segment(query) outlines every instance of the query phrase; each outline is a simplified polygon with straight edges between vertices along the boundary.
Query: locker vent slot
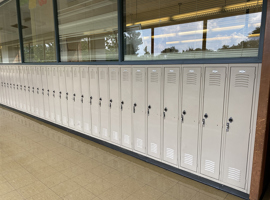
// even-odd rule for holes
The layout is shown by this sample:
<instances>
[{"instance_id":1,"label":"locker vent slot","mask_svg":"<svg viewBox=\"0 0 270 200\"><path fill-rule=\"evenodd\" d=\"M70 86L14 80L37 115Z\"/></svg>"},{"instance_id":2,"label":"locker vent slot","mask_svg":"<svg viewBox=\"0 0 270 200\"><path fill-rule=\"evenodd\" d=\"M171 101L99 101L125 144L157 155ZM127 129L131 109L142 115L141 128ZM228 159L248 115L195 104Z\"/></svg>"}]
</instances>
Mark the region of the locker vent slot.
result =
<instances>
[{"instance_id":1,"label":"locker vent slot","mask_svg":"<svg viewBox=\"0 0 270 200\"><path fill-rule=\"evenodd\" d=\"M91 72L91 79L95 79L95 71L93 69Z\"/></svg>"},{"instance_id":2,"label":"locker vent slot","mask_svg":"<svg viewBox=\"0 0 270 200\"><path fill-rule=\"evenodd\" d=\"M241 171L238 169L231 167L229 167L228 172L228 178L234 180L238 182L240 182L241 176Z\"/></svg>"},{"instance_id":3,"label":"locker vent slot","mask_svg":"<svg viewBox=\"0 0 270 200\"><path fill-rule=\"evenodd\" d=\"M103 136L108 137L107 129L105 128L103 128Z\"/></svg>"},{"instance_id":4,"label":"locker vent slot","mask_svg":"<svg viewBox=\"0 0 270 200\"><path fill-rule=\"evenodd\" d=\"M151 152L153 153L157 153L157 144L153 143L151 143Z\"/></svg>"},{"instance_id":5,"label":"locker vent slot","mask_svg":"<svg viewBox=\"0 0 270 200\"><path fill-rule=\"evenodd\" d=\"M116 71L112 71L111 74L111 80L116 80Z\"/></svg>"},{"instance_id":6,"label":"locker vent slot","mask_svg":"<svg viewBox=\"0 0 270 200\"><path fill-rule=\"evenodd\" d=\"M151 72L151 82L154 83L158 83L158 73L156 72Z\"/></svg>"},{"instance_id":7,"label":"locker vent slot","mask_svg":"<svg viewBox=\"0 0 270 200\"><path fill-rule=\"evenodd\" d=\"M102 80L105 79L105 71L102 70L100 73L100 77Z\"/></svg>"},{"instance_id":8,"label":"locker vent slot","mask_svg":"<svg viewBox=\"0 0 270 200\"><path fill-rule=\"evenodd\" d=\"M166 151L166 157L172 159L173 161L174 157L174 150L170 148L167 148Z\"/></svg>"},{"instance_id":9,"label":"locker vent slot","mask_svg":"<svg viewBox=\"0 0 270 200\"><path fill-rule=\"evenodd\" d=\"M124 71L123 74L123 81L129 81L129 73L126 71Z\"/></svg>"},{"instance_id":10,"label":"locker vent slot","mask_svg":"<svg viewBox=\"0 0 270 200\"><path fill-rule=\"evenodd\" d=\"M220 86L221 80L221 74L210 74L209 77L209 86Z\"/></svg>"},{"instance_id":11,"label":"locker vent slot","mask_svg":"<svg viewBox=\"0 0 270 200\"><path fill-rule=\"evenodd\" d=\"M129 137L130 139L129 135L124 135L124 143L129 144Z\"/></svg>"},{"instance_id":12,"label":"locker vent slot","mask_svg":"<svg viewBox=\"0 0 270 200\"><path fill-rule=\"evenodd\" d=\"M142 145L143 141L142 140L137 138L137 146L138 148L142 148Z\"/></svg>"},{"instance_id":13,"label":"locker vent slot","mask_svg":"<svg viewBox=\"0 0 270 200\"><path fill-rule=\"evenodd\" d=\"M215 162L209 160L205 160L205 171L207 171L213 173L214 173L215 169Z\"/></svg>"},{"instance_id":14,"label":"locker vent slot","mask_svg":"<svg viewBox=\"0 0 270 200\"><path fill-rule=\"evenodd\" d=\"M114 140L118 140L118 132L114 131L113 132L113 138Z\"/></svg>"},{"instance_id":15,"label":"locker vent slot","mask_svg":"<svg viewBox=\"0 0 270 200\"><path fill-rule=\"evenodd\" d=\"M174 84L176 84L176 73L170 72L167 74L167 83Z\"/></svg>"},{"instance_id":16,"label":"locker vent slot","mask_svg":"<svg viewBox=\"0 0 270 200\"><path fill-rule=\"evenodd\" d=\"M86 74L83 70L82 73L82 78L86 78Z\"/></svg>"},{"instance_id":17,"label":"locker vent slot","mask_svg":"<svg viewBox=\"0 0 270 200\"><path fill-rule=\"evenodd\" d=\"M195 73L187 73L187 82L185 83L189 84L196 85L197 81L197 74Z\"/></svg>"},{"instance_id":18,"label":"locker vent slot","mask_svg":"<svg viewBox=\"0 0 270 200\"><path fill-rule=\"evenodd\" d=\"M243 87L248 88L249 84L249 75L247 74L236 74L235 77L235 87Z\"/></svg>"},{"instance_id":19,"label":"locker vent slot","mask_svg":"<svg viewBox=\"0 0 270 200\"><path fill-rule=\"evenodd\" d=\"M136 73L136 82L142 82L143 77L142 76L142 72L138 71Z\"/></svg>"},{"instance_id":20,"label":"locker vent slot","mask_svg":"<svg viewBox=\"0 0 270 200\"><path fill-rule=\"evenodd\" d=\"M184 163L191 166L193 165L193 156L189 154L186 154L185 152L184 159Z\"/></svg>"}]
</instances>

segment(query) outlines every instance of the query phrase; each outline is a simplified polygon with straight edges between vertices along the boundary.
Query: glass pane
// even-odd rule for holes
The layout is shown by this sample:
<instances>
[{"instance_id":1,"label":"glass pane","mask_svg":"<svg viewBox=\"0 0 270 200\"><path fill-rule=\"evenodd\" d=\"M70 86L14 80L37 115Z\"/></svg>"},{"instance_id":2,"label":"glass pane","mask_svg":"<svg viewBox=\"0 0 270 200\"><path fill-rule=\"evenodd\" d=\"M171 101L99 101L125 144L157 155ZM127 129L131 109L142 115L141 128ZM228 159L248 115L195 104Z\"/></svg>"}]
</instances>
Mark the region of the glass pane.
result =
<instances>
[{"instance_id":1,"label":"glass pane","mask_svg":"<svg viewBox=\"0 0 270 200\"><path fill-rule=\"evenodd\" d=\"M257 57L258 55L260 32L261 22L262 0L181 0L177 1L173 0L152 0L148 1L136 0L125 0L125 10L124 14L125 26L124 36L125 46L125 60L151 60L174 59L190 59L213 58L246 57Z\"/></svg>"},{"instance_id":2,"label":"glass pane","mask_svg":"<svg viewBox=\"0 0 270 200\"><path fill-rule=\"evenodd\" d=\"M24 50L24 54L25 62L56 62L55 39L54 23L53 6L53 0L20 0L21 16L22 28L23 34Z\"/></svg>"},{"instance_id":3,"label":"glass pane","mask_svg":"<svg viewBox=\"0 0 270 200\"><path fill-rule=\"evenodd\" d=\"M58 11L59 31L60 39L61 61L68 62L93 61L113 61L118 60L118 43L117 36L118 38L117 4L117 0L80 0L76 1L62 0L58 0Z\"/></svg>"},{"instance_id":4,"label":"glass pane","mask_svg":"<svg viewBox=\"0 0 270 200\"><path fill-rule=\"evenodd\" d=\"M21 62L20 47L19 41L18 24L17 17L16 2L15 0L11 0L11 1L0 2L0 63L16 63Z\"/></svg>"}]
</instances>

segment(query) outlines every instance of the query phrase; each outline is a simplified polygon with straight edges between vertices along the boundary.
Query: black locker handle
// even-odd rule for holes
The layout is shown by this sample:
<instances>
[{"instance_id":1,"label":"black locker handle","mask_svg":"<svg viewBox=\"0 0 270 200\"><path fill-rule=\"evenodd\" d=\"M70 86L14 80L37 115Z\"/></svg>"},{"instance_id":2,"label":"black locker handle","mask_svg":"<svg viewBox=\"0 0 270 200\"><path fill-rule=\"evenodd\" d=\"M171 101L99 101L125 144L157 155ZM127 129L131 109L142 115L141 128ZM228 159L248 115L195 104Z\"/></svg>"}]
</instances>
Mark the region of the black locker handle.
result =
<instances>
[{"instance_id":1,"label":"black locker handle","mask_svg":"<svg viewBox=\"0 0 270 200\"><path fill-rule=\"evenodd\" d=\"M166 117L166 113L168 110L166 106L164 109L163 115L164 119Z\"/></svg>"},{"instance_id":2,"label":"black locker handle","mask_svg":"<svg viewBox=\"0 0 270 200\"><path fill-rule=\"evenodd\" d=\"M102 99L101 97L99 100L99 105L101 108L101 103Z\"/></svg>"},{"instance_id":3,"label":"black locker handle","mask_svg":"<svg viewBox=\"0 0 270 200\"><path fill-rule=\"evenodd\" d=\"M73 100L75 103L75 99L76 95L74 92L73 96Z\"/></svg>"},{"instance_id":4,"label":"black locker handle","mask_svg":"<svg viewBox=\"0 0 270 200\"><path fill-rule=\"evenodd\" d=\"M123 106L124 102L122 100L121 105L121 112L123 110Z\"/></svg>"},{"instance_id":5,"label":"black locker handle","mask_svg":"<svg viewBox=\"0 0 270 200\"><path fill-rule=\"evenodd\" d=\"M92 98L94 97L90 96L90 105L92 105Z\"/></svg>"},{"instance_id":6,"label":"black locker handle","mask_svg":"<svg viewBox=\"0 0 270 200\"><path fill-rule=\"evenodd\" d=\"M138 104L134 103L133 108L133 113L135 113L135 109L137 105Z\"/></svg>"},{"instance_id":7,"label":"black locker handle","mask_svg":"<svg viewBox=\"0 0 270 200\"><path fill-rule=\"evenodd\" d=\"M60 100L61 98L61 96L62 92L60 90L59 95Z\"/></svg>"},{"instance_id":8,"label":"black locker handle","mask_svg":"<svg viewBox=\"0 0 270 200\"><path fill-rule=\"evenodd\" d=\"M149 105L148 108L148 115L149 117L151 106L152 105Z\"/></svg>"},{"instance_id":9,"label":"black locker handle","mask_svg":"<svg viewBox=\"0 0 270 200\"><path fill-rule=\"evenodd\" d=\"M112 99L110 99L110 103L109 106L111 110L112 100Z\"/></svg>"},{"instance_id":10,"label":"black locker handle","mask_svg":"<svg viewBox=\"0 0 270 200\"><path fill-rule=\"evenodd\" d=\"M81 103L83 103L83 100L84 96L82 94L81 96Z\"/></svg>"}]
</instances>

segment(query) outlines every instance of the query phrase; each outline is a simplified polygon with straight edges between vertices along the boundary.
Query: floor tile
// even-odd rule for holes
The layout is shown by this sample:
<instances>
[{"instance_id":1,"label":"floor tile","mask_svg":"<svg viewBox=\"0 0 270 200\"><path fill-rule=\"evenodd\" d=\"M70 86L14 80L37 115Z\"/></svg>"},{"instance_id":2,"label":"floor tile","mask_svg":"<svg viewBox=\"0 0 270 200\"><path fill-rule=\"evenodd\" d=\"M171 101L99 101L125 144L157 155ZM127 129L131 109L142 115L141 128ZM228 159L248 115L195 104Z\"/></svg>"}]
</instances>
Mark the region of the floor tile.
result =
<instances>
[{"instance_id":1,"label":"floor tile","mask_svg":"<svg viewBox=\"0 0 270 200\"><path fill-rule=\"evenodd\" d=\"M47 189L49 190L46 190L29 198L26 199L28 200L61 200L61 199L57 194L52 191L53 190Z\"/></svg>"},{"instance_id":2,"label":"floor tile","mask_svg":"<svg viewBox=\"0 0 270 200\"><path fill-rule=\"evenodd\" d=\"M0 199L3 200L24 200L24 199L18 192L14 190L15 191L12 191L8 193L7 193L4 195L0 196Z\"/></svg>"},{"instance_id":3,"label":"floor tile","mask_svg":"<svg viewBox=\"0 0 270 200\"><path fill-rule=\"evenodd\" d=\"M75 182L71 180L67 180L67 181L61 183L57 185L52 187L51 190L55 192L58 195L63 198L64 197L70 193L74 191L75 191L80 188L80 185Z\"/></svg>"},{"instance_id":4,"label":"floor tile","mask_svg":"<svg viewBox=\"0 0 270 200\"><path fill-rule=\"evenodd\" d=\"M29 173L27 174L25 174L21 176L18 178L13 179L8 181L13 188L16 189L26 186L38 180L31 174Z\"/></svg>"},{"instance_id":5,"label":"floor tile","mask_svg":"<svg viewBox=\"0 0 270 200\"><path fill-rule=\"evenodd\" d=\"M14 190L14 188L7 182L3 182L5 183L1 183L0 186L0 196L8 193Z\"/></svg>"},{"instance_id":6,"label":"floor tile","mask_svg":"<svg viewBox=\"0 0 270 200\"><path fill-rule=\"evenodd\" d=\"M63 182L68 180L69 178L66 176L60 173L57 173L53 175L45 178L44 179L40 179L41 181L42 182L48 187L50 188Z\"/></svg>"},{"instance_id":7,"label":"floor tile","mask_svg":"<svg viewBox=\"0 0 270 200\"><path fill-rule=\"evenodd\" d=\"M91 200L95 198L96 198L96 196L87 190L83 188L81 188L77 190L70 193L63 198L65 200Z\"/></svg>"},{"instance_id":8,"label":"floor tile","mask_svg":"<svg viewBox=\"0 0 270 200\"><path fill-rule=\"evenodd\" d=\"M114 186L113 184L105 180L105 179L100 178L91 182L85 186L83 187L92 193L97 196L103 193L108 190Z\"/></svg>"},{"instance_id":9,"label":"floor tile","mask_svg":"<svg viewBox=\"0 0 270 200\"><path fill-rule=\"evenodd\" d=\"M21 194L22 197L26 198L26 199L38 194L48 189L43 183L39 181L36 181L28 185L18 189L17 191Z\"/></svg>"}]
</instances>

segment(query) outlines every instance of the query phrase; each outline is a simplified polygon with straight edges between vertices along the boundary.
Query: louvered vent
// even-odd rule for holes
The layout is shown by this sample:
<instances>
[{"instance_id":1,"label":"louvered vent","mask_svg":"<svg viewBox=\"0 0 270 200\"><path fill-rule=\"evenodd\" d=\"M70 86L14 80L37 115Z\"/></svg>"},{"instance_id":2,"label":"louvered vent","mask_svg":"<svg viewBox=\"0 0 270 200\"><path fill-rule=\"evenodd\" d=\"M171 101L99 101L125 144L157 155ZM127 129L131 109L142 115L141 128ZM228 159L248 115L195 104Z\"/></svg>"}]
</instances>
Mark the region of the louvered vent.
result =
<instances>
[{"instance_id":1,"label":"louvered vent","mask_svg":"<svg viewBox=\"0 0 270 200\"><path fill-rule=\"evenodd\" d=\"M195 73L187 73L187 82L185 83L195 85L197 84L197 74Z\"/></svg>"},{"instance_id":2,"label":"louvered vent","mask_svg":"<svg viewBox=\"0 0 270 200\"><path fill-rule=\"evenodd\" d=\"M129 81L129 73L126 71L124 71L123 74L123 81Z\"/></svg>"},{"instance_id":3,"label":"louvered vent","mask_svg":"<svg viewBox=\"0 0 270 200\"><path fill-rule=\"evenodd\" d=\"M189 154L186 154L185 152L184 159L184 163L191 166L193 165L193 156Z\"/></svg>"},{"instance_id":4,"label":"louvered vent","mask_svg":"<svg viewBox=\"0 0 270 200\"><path fill-rule=\"evenodd\" d=\"M66 70L66 77L70 77L70 73L69 70Z\"/></svg>"},{"instance_id":5,"label":"louvered vent","mask_svg":"<svg viewBox=\"0 0 270 200\"><path fill-rule=\"evenodd\" d=\"M77 77L78 75L77 70L72 71L74 72L74 77Z\"/></svg>"},{"instance_id":6,"label":"louvered vent","mask_svg":"<svg viewBox=\"0 0 270 200\"><path fill-rule=\"evenodd\" d=\"M85 74L84 70L82 70L82 78L86 78L86 72Z\"/></svg>"},{"instance_id":7,"label":"louvered vent","mask_svg":"<svg viewBox=\"0 0 270 200\"><path fill-rule=\"evenodd\" d=\"M228 178L236 181L240 182L241 176L241 171L238 169L231 167L229 167L228 172Z\"/></svg>"},{"instance_id":8,"label":"louvered vent","mask_svg":"<svg viewBox=\"0 0 270 200\"><path fill-rule=\"evenodd\" d=\"M95 71L93 69L91 72L91 79L95 79Z\"/></svg>"},{"instance_id":9,"label":"louvered vent","mask_svg":"<svg viewBox=\"0 0 270 200\"><path fill-rule=\"evenodd\" d=\"M221 80L221 74L213 73L214 74L210 74L209 77L209 86L220 86Z\"/></svg>"},{"instance_id":10,"label":"louvered vent","mask_svg":"<svg viewBox=\"0 0 270 200\"><path fill-rule=\"evenodd\" d=\"M153 72L152 70L150 79L152 83L158 83L158 73L157 72Z\"/></svg>"},{"instance_id":11,"label":"louvered vent","mask_svg":"<svg viewBox=\"0 0 270 200\"><path fill-rule=\"evenodd\" d=\"M105 78L105 71L103 69L100 73L100 77L103 81Z\"/></svg>"},{"instance_id":12,"label":"louvered vent","mask_svg":"<svg viewBox=\"0 0 270 200\"><path fill-rule=\"evenodd\" d=\"M209 160L205 160L205 171L207 171L213 173L214 173L215 169L215 162Z\"/></svg>"},{"instance_id":13,"label":"louvered vent","mask_svg":"<svg viewBox=\"0 0 270 200\"><path fill-rule=\"evenodd\" d=\"M63 75L63 69L60 69L59 72L59 76L62 77Z\"/></svg>"},{"instance_id":14,"label":"louvered vent","mask_svg":"<svg viewBox=\"0 0 270 200\"><path fill-rule=\"evenodd\" d=\"M137 146L138 148L142 148L143 141L141 139L137 138Z\"/></svg>"},{"instance_id":15,"label":"louvered vent","mask_svg":"<svg viewBox=\"0 0 270 200\"><path fill-rule=\"evenodd\" d=\"M135 75L136 79L136 82L142 82L142 72L139 70L138 69Z\"/></svg>"},{"instance_id":16,"label":"louvered vent","mask_svg":"<svg viewBox=\"0 0 270 200\"><path fill-rule=\"evenodd\" d=\"M157 144L153 143L151 143L151 152L156 153L157 153Z\"/></svg>"},{"instance_id":17,"label":"louvered vent","mask_svg":"<svg viewBox=\"0 0 270 200\"><path fill-rule=\"evenodd\" d=\"M248 88L249 84L249 75L247 74L236 74L235 77L235 87L243 87Z\"/></svg>"},{"instance_id":18,"label":"louvered vent","mask_svg":"<svg viewBox=\"0 0 270 200\"><path fill-rule=\"evenodd\" d=\"M174 159L174 150L170 148L167 148L166 151L166 157L172 159Z\"/></svg>"},{"instance_id":19,"label":"louvered vent","mask_svg":"<svg viewBox=\"0 0 270 200\"><path fill-rule=\"evenodd\" d=\"M111 72L111 80L116 80L116 71L114 70L112 71Z\"/></svg>"},{"instance_id":20,"label":"louvered vent","mask_svg":"<svg viewBox=\"0 0 270 200\"><path fill-rule=\"evenodd\" d=\"M169 72L167 75L167 83L174 84L176 84L176 73L172 72Z\"/></svg>"},{"instance_id":21,"label":"louvered vent","mask_svg":"<svg viewBox=\"0 0 270 200\"><path fill-rule=\"evenodd\" d=\"M42 75L45 75L44 69L41 70Z\"/></svg>"}]
</instances>

